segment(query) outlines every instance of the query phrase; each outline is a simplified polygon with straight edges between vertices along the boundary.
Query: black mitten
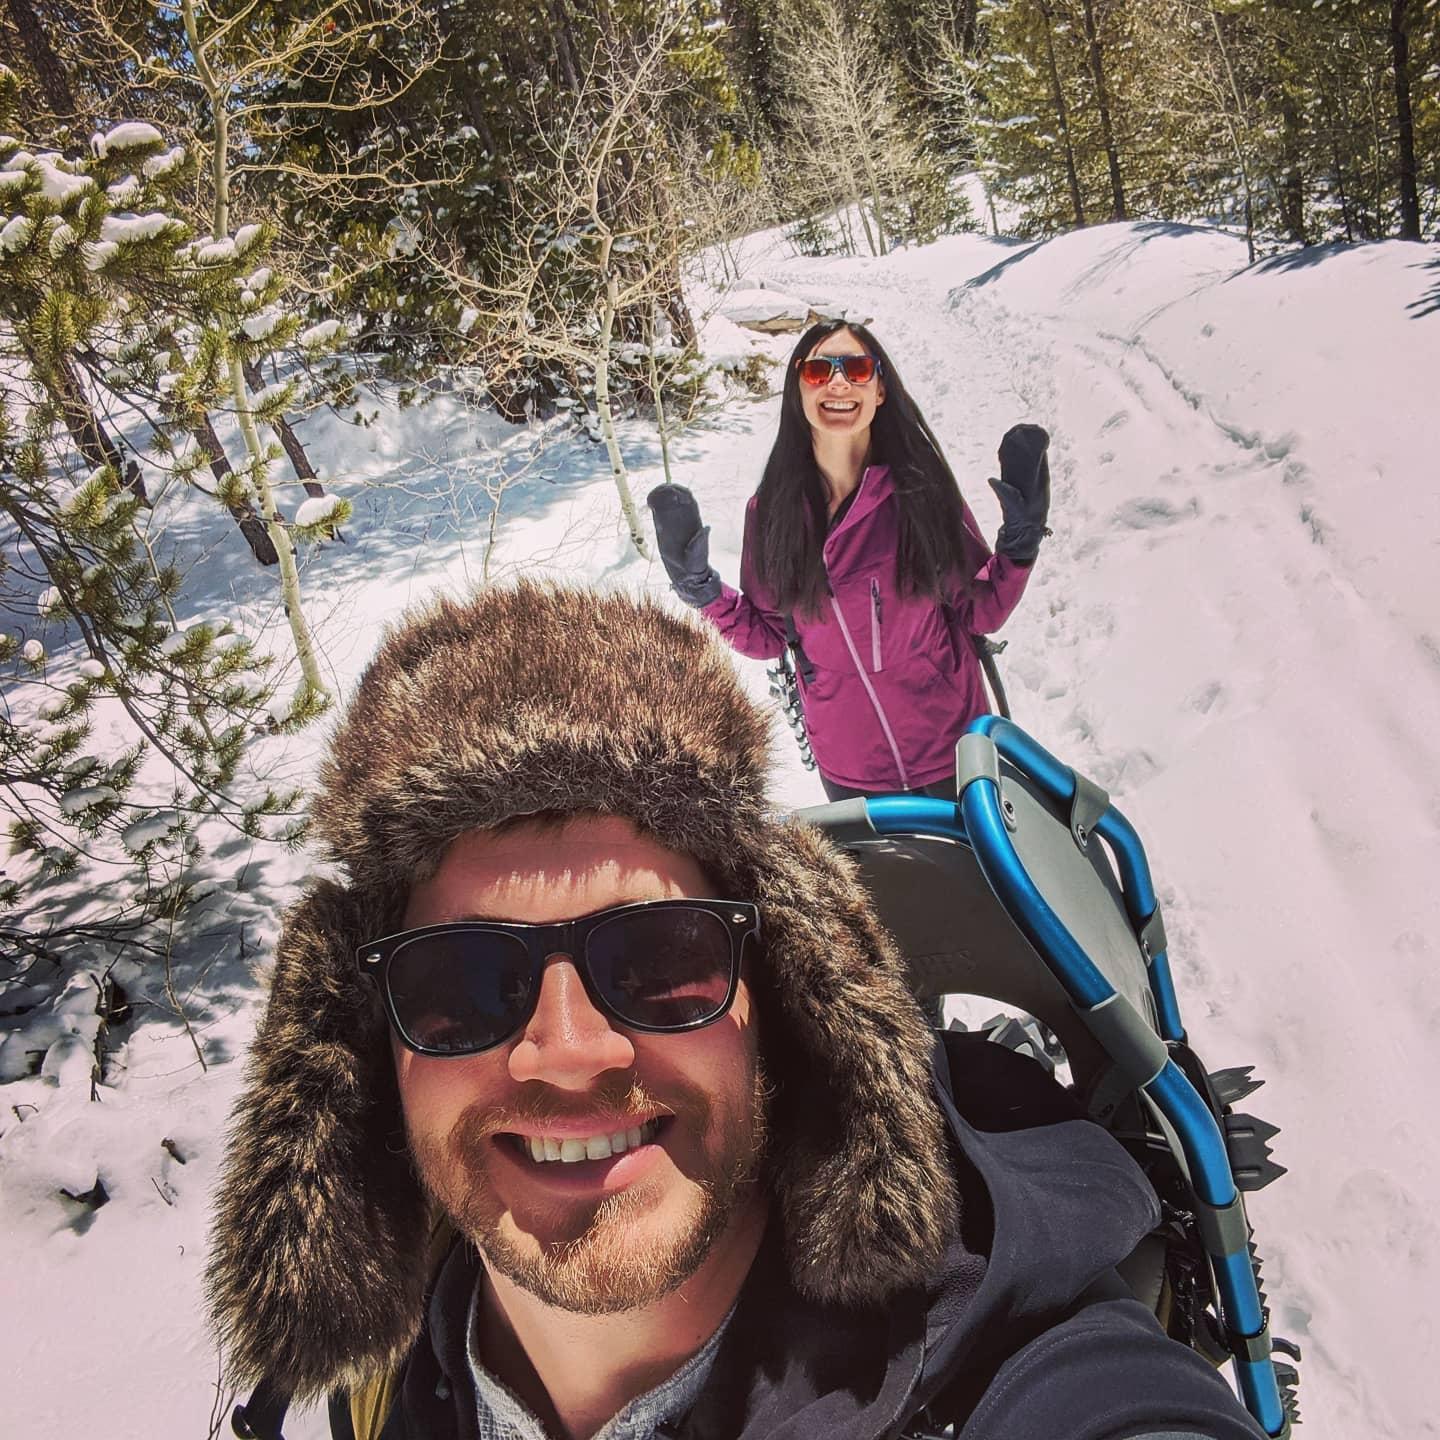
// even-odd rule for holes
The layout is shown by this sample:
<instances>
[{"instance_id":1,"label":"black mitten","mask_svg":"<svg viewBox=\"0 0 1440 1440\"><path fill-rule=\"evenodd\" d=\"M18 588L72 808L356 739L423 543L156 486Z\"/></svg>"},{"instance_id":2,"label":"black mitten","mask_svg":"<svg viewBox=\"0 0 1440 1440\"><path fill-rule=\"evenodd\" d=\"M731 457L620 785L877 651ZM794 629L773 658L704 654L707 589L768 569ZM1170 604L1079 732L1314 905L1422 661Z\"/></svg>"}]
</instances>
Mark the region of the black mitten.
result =
<instances>
[{"instance_id":1,"label":"black mitten","mask_svg":"<svg viewBox=\"0 0 1440 1440\"><path fill-rule=\"evenodd\" d=\"M1050 436L1042 426L1021 423L1007 431L999 448L1001 478L989 481L1002 507L1003 522L997 536L995 550L1019 564L1030 565L1036 559L1041 541L1045 537L1050 497L1050 479L1047 452Z\"/></svg>"},{"instance_id":2,"label":"black mitten","mask_svg":"<svg viewBox=\"0 0 1440 1440\"><path fill-rule=\"evenodd\" d=\"M693 495L686 487L663 483L648 494L647 501L651 511L661 559L675 591L684 602L698 608L709 604L721 595L721 579L708 560L708 527L701 524L699 508Z\"/></svg>"}]
</instances>

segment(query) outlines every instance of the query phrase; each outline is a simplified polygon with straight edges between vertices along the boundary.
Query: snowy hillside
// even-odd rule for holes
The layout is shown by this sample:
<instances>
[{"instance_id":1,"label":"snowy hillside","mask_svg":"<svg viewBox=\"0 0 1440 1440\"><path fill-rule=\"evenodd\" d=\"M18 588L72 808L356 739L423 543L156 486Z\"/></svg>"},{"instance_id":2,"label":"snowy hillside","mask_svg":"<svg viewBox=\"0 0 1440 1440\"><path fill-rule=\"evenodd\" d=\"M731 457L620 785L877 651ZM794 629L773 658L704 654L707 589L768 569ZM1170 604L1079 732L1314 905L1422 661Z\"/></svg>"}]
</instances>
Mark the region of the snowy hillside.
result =
<instances>
[{"instance_id":1,"label":"snowy hillside","mask_svg":"<svg viewBox=\"0 0 1440 1440\"><path fill-rule=\"evenodd\" d=\"M1304 1346L1302 1403L1308 1440L1437 1435L1433 1297L1440 1292L1440 1151L1432 1109L1440 1078L1440 449L1440 247L1398 243L1300 253L1245 268L1243 242L1210 231L1127 223L1034 243L960 236L877 260L797 258L772 236L749 241L737 289L841 308L873 325L930 421L987 532L1000 520L988 486L1001 433L1022 418L1053 432L1054 526L1002 657L1015 718L1053 751L1106 786L1145 839L1165 910L1183 1015L1211 1067L1253 1063L1268 1083L1251 1108L1283 1129L1274 1151L1290 1175L1250 1201L1278 1331ZM200 1438L211 1424L217 1368L199 1298L211 1188L255 1010L254 978L309 862L227 846L210 857L218 887L200 937L174 954L169 991L155 965L124 973L136 1005L96 1104L84 1077L85 995L0 1032L0 1208L6 1224L4 1435ZM388 617L431 591L528 570L666 592L664 574L627 551L602 448L583 441L545 446L442 397L423 411L386 411L368 431L314 418L305 437L356 509L344 544L313 554L305 582L336 686L353 685ZM778 402L736 396L677 440L675 476L698 494L721 574L737 579L742 512L774 433ZM224 611L253 628L277 624L269 583L217 524L213 563L192 578L186 602L196 616ZM789 339L754 336L715 313L705 332L713 354L784 356ZM621 434L639 495L662 477L654 432L635 422ZM779 729L777 792L796 805L823 798ZM324 729L270 746L271 764L302 780L311 771ZM496 549L487 555L488 494L507 475ZM110 1202L95 1210L64 1200L100 1178ZM26 1077L16 1055L46 1049L45 1074ZM758 695L764 668L739 660ZM321 1434L316 1416L287 1433Z\"/></svg>"}]
</instances>

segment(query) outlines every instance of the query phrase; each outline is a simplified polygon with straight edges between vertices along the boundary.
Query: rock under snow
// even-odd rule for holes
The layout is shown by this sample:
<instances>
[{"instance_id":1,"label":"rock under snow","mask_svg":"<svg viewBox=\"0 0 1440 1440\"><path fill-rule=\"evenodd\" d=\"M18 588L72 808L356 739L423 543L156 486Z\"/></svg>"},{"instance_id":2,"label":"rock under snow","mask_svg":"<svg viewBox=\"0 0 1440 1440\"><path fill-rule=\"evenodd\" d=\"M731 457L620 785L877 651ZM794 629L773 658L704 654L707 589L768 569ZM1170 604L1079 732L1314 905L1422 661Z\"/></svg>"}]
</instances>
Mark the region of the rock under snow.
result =
<instances>
[{"instance_id":1,"label":"rock under snow","mask_svg":"<svg viewBox=\"0 0 1440 1440\"><path fill-rule=\"evenodd\" d=\"M50 1045L46 1052L41 1068L42 1078L57 1086L90 1085L95 1067L94 1040L68 1031Z\"/></svg>"},{"instance_id":2,"label":"rock under snow","mask_svg":"<svg viewBox=\"0 0 1440 1440\"><path fill-rule=\"evenodd\" d=\"M809 302L775 291L757 288L732 292L720 306L720 313L737 325L747 329L768 333L799 332L806 328L815 318Z\"/></svg>"}]
</instances>

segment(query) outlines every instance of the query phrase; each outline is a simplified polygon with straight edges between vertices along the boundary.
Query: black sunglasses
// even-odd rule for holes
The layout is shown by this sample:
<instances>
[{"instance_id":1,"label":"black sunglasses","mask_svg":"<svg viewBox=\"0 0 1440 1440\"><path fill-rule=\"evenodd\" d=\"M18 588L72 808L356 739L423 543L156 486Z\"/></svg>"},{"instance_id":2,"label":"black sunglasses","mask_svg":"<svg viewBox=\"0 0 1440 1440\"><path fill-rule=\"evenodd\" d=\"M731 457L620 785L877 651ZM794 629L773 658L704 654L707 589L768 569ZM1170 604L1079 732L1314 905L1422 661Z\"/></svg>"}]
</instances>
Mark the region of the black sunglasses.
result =
<instances>
[{"instance_id":1,"label":"black sunglasses","mask_svg":"<svg viewBox=\"0 0 1440 1440\"><path fill-rule=\"evenodd\" d=\"M868 384L879 373L881 366L877 358L867 353L855 354L814 356L797 361L796 365L801 381L812 388L827 385L837 371L842 372L848 382L856 386Z\"/></svg>"},{"instance_id":2,"label":"black sunglasses","mask_svg":"<svg viewBox=\"0 0 1440 1440\"><path fill-rule=\"evenodd\" d=\"M759 937L759 913L754 903L681 898L624 904L558 924L526 924L483 920L451 922L399 932L357 948L357 969L377 983L387 1015L401 1043L421 1055L456 1056L481 1053L502 1043L523 1028L535 1011L546 961L559 954L574 959L589 998L599 1011L633 1031L661 1034L686 1032L712 1024L727 1012L735 996L746 940Z\"/></svg>"}]
</instances>

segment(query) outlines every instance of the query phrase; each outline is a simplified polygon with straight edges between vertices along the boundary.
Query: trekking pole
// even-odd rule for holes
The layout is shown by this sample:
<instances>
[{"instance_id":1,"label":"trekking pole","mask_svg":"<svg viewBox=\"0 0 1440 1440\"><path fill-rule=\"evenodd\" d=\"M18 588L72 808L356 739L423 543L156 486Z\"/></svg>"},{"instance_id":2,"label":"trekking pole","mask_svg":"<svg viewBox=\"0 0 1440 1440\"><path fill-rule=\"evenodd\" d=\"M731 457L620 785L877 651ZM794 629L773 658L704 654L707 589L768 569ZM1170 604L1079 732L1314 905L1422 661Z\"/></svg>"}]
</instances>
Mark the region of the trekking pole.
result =
<instances>
[{"instance_id":1,"label":"trekking pole","mask_svg":"<svg viewBox=\"0 0 1440 1440\"><path fill-rule=\"evenodd\" d=\"M770 692L775 699L799 747L802 765L806 770L815 771L816 765L805 728L795 660L792 648L788 644L777 661L767 669Z\"/></svg>"},{"instance_id":2,"label":"trekking pole","mask_svg":"<svg viewBox=\"0 0 1440 1440\"><path fill-rule=\"evenodd\" d=\"M995 702L996 712L1005 719L1012 719L1005 688L994 658L1007 647L1008 641L993 641L987 636L976 634L971 637Z\"/></svg>"}]
</instances>

